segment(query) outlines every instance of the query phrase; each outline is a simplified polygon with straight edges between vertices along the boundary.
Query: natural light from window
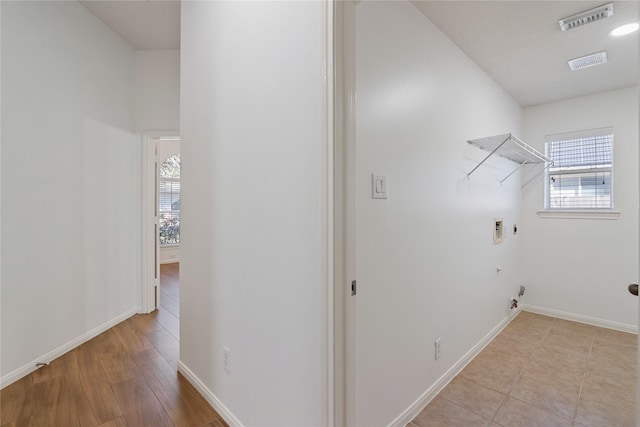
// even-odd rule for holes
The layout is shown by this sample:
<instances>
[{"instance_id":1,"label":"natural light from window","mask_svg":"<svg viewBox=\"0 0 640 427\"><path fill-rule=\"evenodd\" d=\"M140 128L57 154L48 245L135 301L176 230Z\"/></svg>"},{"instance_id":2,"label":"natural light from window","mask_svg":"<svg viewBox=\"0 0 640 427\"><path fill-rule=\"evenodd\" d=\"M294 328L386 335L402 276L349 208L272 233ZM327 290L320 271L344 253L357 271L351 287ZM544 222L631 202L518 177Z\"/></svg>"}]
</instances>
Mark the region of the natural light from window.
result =
<instances>
[{"instance_id":1,"label":"natural light from window","mask_svg":"<svg viewBox=\"0 0 640 427\"><path fill-rule=\"evenodd\" d=\"M160 165L159 176L159 224L160 246L178 245L180 242L180 155L175 155L170 157Z\"/></svg>"},{"instance_id":2,"label":"natural light from window","mask_svg":"<svg viewBox=\"0 0 640 427\"><path fill-rule=\"evenodd\" d=\"M613 205L612 179L613 157L613 129L608 129L604 132L600 131L591 136L586 136L581 132L579 136L570 136L564 133L562 139L547 137L546 154L554 163L547 169L546 180L545 208L552 210L572 210L581 209L585 210L612 209Z\"/></svg>"}]
</instances>

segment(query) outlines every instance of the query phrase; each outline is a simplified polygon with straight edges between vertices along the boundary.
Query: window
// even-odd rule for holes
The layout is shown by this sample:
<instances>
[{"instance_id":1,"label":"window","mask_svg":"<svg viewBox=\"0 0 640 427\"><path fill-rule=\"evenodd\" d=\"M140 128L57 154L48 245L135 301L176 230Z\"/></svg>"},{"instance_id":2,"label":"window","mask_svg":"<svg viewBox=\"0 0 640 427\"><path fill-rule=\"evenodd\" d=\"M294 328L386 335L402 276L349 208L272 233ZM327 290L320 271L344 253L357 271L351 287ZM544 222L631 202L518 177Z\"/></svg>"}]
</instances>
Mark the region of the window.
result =
<instances>
[{"instance_id":1,"label":"window","mask_svg":"<svg viewBox=\"0 0 640 427\"><path fill-rule=\"evenodd\" d=\"M159 176L159 223L160 245L162 246L179 244L180 240L180 155L175 155L167 159L160 167Z\"/></svg>"},{"instance_id":2,"label":"window","mask_svg":"<svg viewBox=\"0 0 640 427\"><path fill-rule=\"evenodd\" d=\"M547 169L546 180L545 208L550 210L613 209L612 174L613 142L613 128L605 128L590 131L576 132L568 134L552 135L546 137L546 154L554 163Z\"/></svg>"}]
</instances>

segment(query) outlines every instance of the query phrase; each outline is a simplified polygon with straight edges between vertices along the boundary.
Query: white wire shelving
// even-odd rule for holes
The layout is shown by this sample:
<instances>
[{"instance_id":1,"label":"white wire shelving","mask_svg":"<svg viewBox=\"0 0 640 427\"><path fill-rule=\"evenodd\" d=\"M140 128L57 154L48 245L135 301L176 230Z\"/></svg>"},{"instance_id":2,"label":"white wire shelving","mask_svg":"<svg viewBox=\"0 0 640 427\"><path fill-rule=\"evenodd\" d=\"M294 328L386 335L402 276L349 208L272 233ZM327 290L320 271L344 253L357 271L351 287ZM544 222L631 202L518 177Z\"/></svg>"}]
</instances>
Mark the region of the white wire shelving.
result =
<instances>
[{"instance_id":1,"label":"white wire shelving","mask_svg":"<svg viewBox=\"0 0 640 427\"><path fill-rule=\"evenodd\" d=\"M494 154L512 161L518 163L518 167L505 176L500 182L501 184L523 166L527 164L544 164L545 169L552 164L552 160L511 134L511 133L498 135L466 141L468 143L490 153L472 169L467 175L468 178L487 160Z\"/></svg>"}]
</instances>

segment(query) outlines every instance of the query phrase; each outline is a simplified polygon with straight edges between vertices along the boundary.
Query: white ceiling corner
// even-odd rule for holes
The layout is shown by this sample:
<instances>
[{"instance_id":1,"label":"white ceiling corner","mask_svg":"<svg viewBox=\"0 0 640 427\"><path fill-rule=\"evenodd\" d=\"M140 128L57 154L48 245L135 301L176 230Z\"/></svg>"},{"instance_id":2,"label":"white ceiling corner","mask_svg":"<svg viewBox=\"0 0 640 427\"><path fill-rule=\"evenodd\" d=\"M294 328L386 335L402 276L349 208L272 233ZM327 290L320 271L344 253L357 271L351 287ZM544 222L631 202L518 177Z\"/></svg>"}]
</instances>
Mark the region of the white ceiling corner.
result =
<instances>
[{"instance_id":1,"label":"white ceiling corner","mask_svg":"<svg viewBox=\"0 0 640 427\"><path fill-rule=\"evenodd\" d=\"M560 30L558 20L601 5L606 1L427 1L415 0L411 2L523 107L541 104L621 88L638 85L638 33L616 38L609 35L611 30L623 24L638 21L638 1L614 1L614 13L611 17L564 32ZM609 63L571 72L566 61L600 51L606 51Z\"/></svg>"},{"instance_id":2,"label":"white ceiling corner","mask_svg":"<svg viewBox=\"0 0 640 427\"><path fill-rule=\"evenodd\" d=\"M143 50L180 49L180 0L80 0L81 4L130 44L134 49Z\"/></svg>"},{"instance_id":3,"label":"white ceiling corner","mask_svg":"<svg viewBox=\"0 0 640 427\"><path fill-rule=\"evenodd\" d=\"M616 38L609 36L610 31L620 25L638 20L638 0L614 1L614 13L612 17L563 32L557 20L602 5L607 1L548 1L544 0L512 1L475 0L471 1L445 0L436 1L412 0L415 6L523 107L541 104L631 86L638 85L638 33ZM134 49L180 49L180 0L84 0L79 2L127 41ZM608 63L572 72L566 61L600 51L607 51Z\"/></svg>"}]
</instances>

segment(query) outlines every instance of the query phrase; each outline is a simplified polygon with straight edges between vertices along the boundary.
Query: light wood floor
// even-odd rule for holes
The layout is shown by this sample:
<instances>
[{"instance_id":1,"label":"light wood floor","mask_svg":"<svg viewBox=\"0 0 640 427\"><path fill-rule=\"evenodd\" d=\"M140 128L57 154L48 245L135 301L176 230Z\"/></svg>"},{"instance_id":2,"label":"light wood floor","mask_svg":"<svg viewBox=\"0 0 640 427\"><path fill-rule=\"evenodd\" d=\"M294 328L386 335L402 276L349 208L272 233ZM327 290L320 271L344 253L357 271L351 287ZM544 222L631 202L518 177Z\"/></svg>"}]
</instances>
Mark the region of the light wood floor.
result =
<instances>
[{"instance_id":1,"label":"light wood floor","mask_svg":"<svg viewBox=\"0 0 640 427\"><path fill-rule=\"evenodd\" d=\"M136 315L103 333L26 377L0 391L0 425L21 427L34 426L68 427L79 426L126 427L172 427L219 427L227 425L197 391L177 372L179 327L179 317L178 264L162 266L161 307L150 315Z\"/></svg>"}]
</instances>

